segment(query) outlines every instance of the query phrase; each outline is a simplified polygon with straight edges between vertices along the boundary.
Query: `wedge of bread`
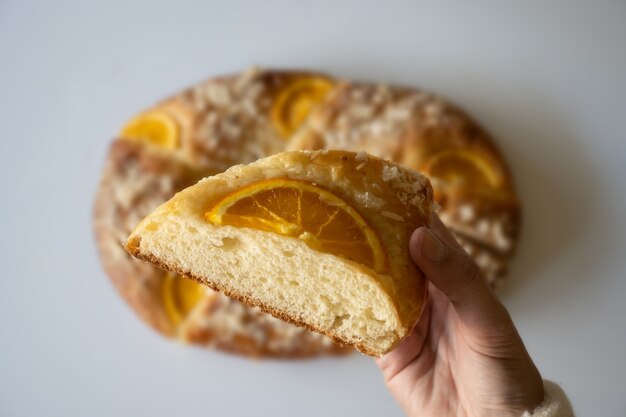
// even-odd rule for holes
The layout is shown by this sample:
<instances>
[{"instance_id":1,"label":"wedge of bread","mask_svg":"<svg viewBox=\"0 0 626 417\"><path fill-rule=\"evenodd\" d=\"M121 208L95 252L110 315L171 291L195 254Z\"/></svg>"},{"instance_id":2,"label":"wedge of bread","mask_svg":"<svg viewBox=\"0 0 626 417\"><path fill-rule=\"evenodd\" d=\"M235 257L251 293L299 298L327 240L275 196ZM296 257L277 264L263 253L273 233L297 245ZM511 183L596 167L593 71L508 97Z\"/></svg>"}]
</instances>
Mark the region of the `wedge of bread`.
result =
<instances>
[{"instance_id":1,"label":"wedge of bread","mask_svg":"<svg viewBox=\"0 0 626 417\"><path fill-rule=\"evenodd\" d=\"M407 244L412 230L425 224L432 207L432 189L426 177L401 166L366 154L340 151L295 151L278 154L247 165L236 166L223 173L207 178L179 193L144 219L129 236L126 247L131 254L157 266L192 278L247 304L256 306L282 319L328 335L338 342L354 346L365 354L379 356L389 351L409 333L420 316L426 297L426 284L410 258Z\"/></svg>"}]
</instances>

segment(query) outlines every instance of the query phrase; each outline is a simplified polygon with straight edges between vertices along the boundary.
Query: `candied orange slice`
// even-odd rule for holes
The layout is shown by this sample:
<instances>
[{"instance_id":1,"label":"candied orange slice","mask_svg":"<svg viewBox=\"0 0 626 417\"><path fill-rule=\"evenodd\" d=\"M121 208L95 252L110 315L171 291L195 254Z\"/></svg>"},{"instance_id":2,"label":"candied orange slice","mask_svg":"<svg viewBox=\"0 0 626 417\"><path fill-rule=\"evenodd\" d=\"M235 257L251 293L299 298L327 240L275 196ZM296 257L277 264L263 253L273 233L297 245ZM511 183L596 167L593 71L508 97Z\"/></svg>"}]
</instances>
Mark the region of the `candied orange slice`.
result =
<instances>
[{"instance_id":1,"label":"candied orange slice","mask_svg":"<svg viewBox=\"0 0 626 417\"><path fill-rule=\"evenodd\" d=\"M206 291L205 287L191 279L183 277L179 275L170 273L166 273L163 279L161 290L162 299L167 315L174 324L178 324L190 313L200 300L204 298Z\"/></svg>"},{"instance_id":2,"label":"candied orange slice","mask_svg":"<svg viewBox=\"0 0 626 417\"><path fill-rule=\"evenodd\" d=\"M314 250L335 255L363 264L378 272L384 271L386 266L386 257L378 236L361 215L345 201L333 193L310 182L281 178L274 178L250 184L226 196L206 212L206 220L215 225L228 225L266 231L301 239Z\"/></svg>"},{"instance_id":3,"label":"candied orange slice","mask_svg":"<svg viewBox=\"0 0 626 417\"><path fill-rule=\"evenodd\" d=\"M423 167L423 171L429 176L441 181L446 185L459 186L475 189L483 189L498 188L502 185L503 179L500 173L483 157L467 149L450 149L438 153L427 160Z\"/></svg>"},{"instance_id":4,"label":"candied orange slice","mask_svg":"<svg viewBox=\"0 0 626 417\"><path fill-rule=\"evenodd\" d=\"M307 117L315 106L321 102L332 88L333 84L327 79L320 77L301 77L294 80L281 90L272 107L271 114L272 121L274 125L281 137L286 138L290 136L293 132L297 130Z\"/></svg>"},{"instance_id":5,"label":"candied orange slice","mask_svg":"<svg viewBox=\"0 0 626 417\"><path fill-rule=\"evenodd\" d=\"M152 111L138 116L131 120L122 130L120 134L122 138L133 140L144 141L159 147L166 149L177 149L179 141L179 131L177 122L168 114L160 111Z\"/></svg>"}]
</instances>

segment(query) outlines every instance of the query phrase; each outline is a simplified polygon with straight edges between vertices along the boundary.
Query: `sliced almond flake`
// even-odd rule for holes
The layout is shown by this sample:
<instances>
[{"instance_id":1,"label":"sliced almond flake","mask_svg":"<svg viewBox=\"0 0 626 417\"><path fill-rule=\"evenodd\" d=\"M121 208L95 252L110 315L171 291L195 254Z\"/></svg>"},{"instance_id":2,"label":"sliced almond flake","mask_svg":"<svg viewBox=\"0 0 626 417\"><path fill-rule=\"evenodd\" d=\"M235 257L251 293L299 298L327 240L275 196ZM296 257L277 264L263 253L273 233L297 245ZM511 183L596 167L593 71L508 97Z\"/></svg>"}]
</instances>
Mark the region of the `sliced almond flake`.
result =
<instances>
[{"instance_id":1,"label":"sliced almond flake","mask_svg":"<svg viewBox=\"0 0 626 417\"><path fill-rule=\"evenodd\" d=\"M355 119L360 120L368 119L373 115L374 109L372 106L364 104L358 104L352 106L349 111L351 116Z\"/></svg>"},{"instance_id":2,"label":"sliced almond flake","mask_svg":"<svg viewBox=\"0 0 626 417\"><path fill-rule=\"evenodd\" d=\"M367 163L364 162L360 163L360 164L356 166L356 170L359 170L365 166L366 164Z\"/></svg>"},{"instance_id":3,"label":"sliced almond flake","mask_svg":"<svg viewBox=\"0 0 626 417\"><path fill-rule=\"evenodd\" d=\"M259 97L263 91L265 87L263 83L258 82L254 82L256 83L251 84L249 88L248 89L248 99L252 101L256 101Z\"/></svg>"},{"instance_id":4,"label":"sliced almond flake","mask_svg":"<svg viewBox=\"0 0 626 417\"><path fill-rule=\"evenodd\" d=\"M483 218L478 222L476 226L476 230L480 235L484 235L488 234L492 226L491 222L488 220Z\"/></svg>"},{"instance_id":5,"label":"sliced almond flake","mask_svg":"<svg viewBox=\"0 0 626 417\"><path fill-rule=\"evenodd\" d=\"M510 249L512 246L512 242L510 238L505 234L502 222L496 222L493 228L494 242L497 248L505 251Z\"/></svg>"},{"instance_id":6,"label":"sliced almond flake","mask_svg":"<svg viewBox=\"0 0 626 417\"><path fill-rule=\"evenodd\" d=\"M475 212L474 208L470 205L468 204L464 204L459 207L458 212L460 220L463 221L467 222L472 220L475 216Z\"/></svg>"},{"instance_id":7,"label":"sliced almond flake","mask_svg":"<svg viewBox=\"0 0 626 417\"><path fill-rule=\"evenodd\" d=\"M389 118L390 120L395 121L403 121L407 119L411 116L411 108L406 107L393 106L395 107L391 107L386 111L385 116Z\"/></svg>"},{"instance_id":8,"label":"sliced almond flake","mask_svg":"<svg viewBox=\"0 0 626 417\"><path fill-rule=\"evenodd\" d=\"M235 82L234 88L236 92L241 93L261 72L259 68L254 66L251 66L242 73Z\"/></svg>"},{"instance_id":9,"label":"sliced almond flake","mask_svg":"<svg viewBox=\"0 0 626 417\"><path fill-rule=\"evenodd\" d=\"M231 94L229 90L226 86L220 84L214 83L209 83L205 88L205 93L208 100L212 103L218 106L226 106L232 103L232 99Z\"/></svg>"},{"instance_id":10,"label":"sliced almond flake","mask_svg":"<svg viewBox=\"0 0 626 417\"><path fill-rule=\"evenodd\" d=\"M252 101L245 101L241 103L242 110L249 116L254 118L258 116L258 112L256 107Z\"/></svg>"},{"instance_id":11,"label":"sliced almond flake","mask_svg":"<svg viewBox=\"0 0 626 417\"><path fill-rule=\"evenodd\" d=\"M439 102L434 101L424 106L424 111L428 117L435 118L437 118L442 115L442 110L443 110Z\"/></svg>"},{"instance_id":12,"label":"sliced almond flake","mask_svg":"<svg viewBox=\"0 0 626 417\"><path fill-rule=\"evenodd\" d=\"M399 221L405 221L405 218L399 214L384 210L384 211L381 212L381 215L388 218Z\"/></svg>"}]
</instances>

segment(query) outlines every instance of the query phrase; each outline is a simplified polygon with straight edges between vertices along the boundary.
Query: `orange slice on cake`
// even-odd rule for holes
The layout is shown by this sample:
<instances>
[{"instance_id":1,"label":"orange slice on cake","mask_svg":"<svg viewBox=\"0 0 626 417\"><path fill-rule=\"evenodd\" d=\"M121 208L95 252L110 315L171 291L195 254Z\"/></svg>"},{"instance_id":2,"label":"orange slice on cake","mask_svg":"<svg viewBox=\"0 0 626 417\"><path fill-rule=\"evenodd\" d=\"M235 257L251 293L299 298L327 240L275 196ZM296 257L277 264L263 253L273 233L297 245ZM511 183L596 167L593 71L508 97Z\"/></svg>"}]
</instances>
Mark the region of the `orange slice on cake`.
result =
<instances>
[{"instance_id":1,"label":"orange slice on cake","mask_svg":"<svg viewBox=\"0 0 626 417\"><path fill-rule=\"evenodd\" d=\"M504 179L499 170L482 156L467 149L450 149L438 153L432 156L422 167L422 171L434 179L436 183L440 183L447 186L455 186L477 190L487 190L500 188L504 184Z\"/></svg>"},{"instance_id":2,"label":"orange slice on cake","mask_svg":"<svg viewBox=\"0 0 626 417\"><path fill-rule=\"evenodd\" d=\"M152 111L140 115L131 120L122 130L120 134L122 138L130 140L143 141L164 149L176 149L179 144L179 129L178 124L174 118L165 112L159 111Z\"/></svg>"},{"instance_id":3,"label":"orange slice on cake","mask_svg":"<svg viewBox=\"0 0 626 417\"><path fill-rule=\"evenodd\" d=\"M161 292L162 299L165 310L172 323L179 324L206 295L206 287L192 280L173 273L166 273L162 281Z\"/></svg>"},{"instance_id":4,"label":"orange slice on cake","mask_svg":"<svg viewBox=\"0 0 626 417\"><path fill-rule=\"evenodd\" d=\"M279 93L273 104L271 112L271 118L274 125L280 136L284 138L288 137L299 128L314 108L323 100L333 87L332 82L325 78L319 77L299 77L287 84Z\"/></svg>"},{"instance_id":5,"label":"orange slice on cake","mask_svg":"<svg viewBox=\"0 0 626 417\"><path fill-rule=\"evenodd\" d=\"M385 270L386 258L380 239L360 214L345 201L333 193L310 182L280 178L274 178L257 182L246 186L218 201L206 214L207 221L216 225L229 225L266 231L301 239L312 249L342 257L365 265L378 272Z\"/></svg>"}]
</instances>

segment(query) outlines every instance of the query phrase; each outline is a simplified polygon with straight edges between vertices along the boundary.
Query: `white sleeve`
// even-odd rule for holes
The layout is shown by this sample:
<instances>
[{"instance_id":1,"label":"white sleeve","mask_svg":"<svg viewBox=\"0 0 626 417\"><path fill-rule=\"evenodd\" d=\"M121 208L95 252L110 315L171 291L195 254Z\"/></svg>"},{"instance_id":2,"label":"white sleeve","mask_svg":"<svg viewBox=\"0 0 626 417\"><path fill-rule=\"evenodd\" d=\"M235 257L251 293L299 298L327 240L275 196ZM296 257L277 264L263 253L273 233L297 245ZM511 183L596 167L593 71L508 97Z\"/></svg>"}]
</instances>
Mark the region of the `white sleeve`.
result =
<instances>
[{"instance_id":1,"label":"white sleeve","mask_svg":"<svg viewBox=\"0 0 626 417\"><path fill-rule=\"evenodd\" d=\"M549 381L544 381L544 401L532 412L525 412L522 417L575 417L570 403L562 389L556 384Z\"/></svg>"}]
</instances>

